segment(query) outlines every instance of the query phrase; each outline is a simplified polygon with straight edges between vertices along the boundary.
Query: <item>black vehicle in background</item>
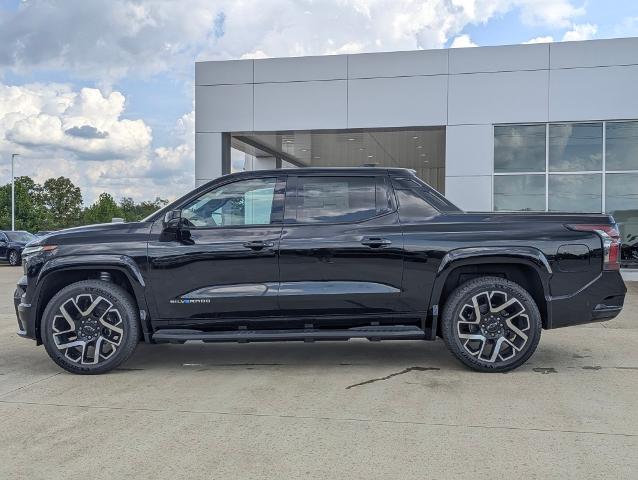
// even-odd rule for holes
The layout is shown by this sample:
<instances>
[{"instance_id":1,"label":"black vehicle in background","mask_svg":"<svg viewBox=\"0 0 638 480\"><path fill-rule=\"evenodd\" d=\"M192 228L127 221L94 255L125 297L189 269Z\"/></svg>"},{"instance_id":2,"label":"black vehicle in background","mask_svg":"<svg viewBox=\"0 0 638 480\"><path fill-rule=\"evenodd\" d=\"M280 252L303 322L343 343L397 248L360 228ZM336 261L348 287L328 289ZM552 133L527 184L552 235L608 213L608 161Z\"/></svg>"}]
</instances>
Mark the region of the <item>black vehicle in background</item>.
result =
<instances>
[{"instance_id":1,"label":"black vehicle in background","mask_svg":"<svg viewBox=\"0 0 638 480\"><path fill-rule=\"evenodd\" d=\"M90 374L109 371L129 357L140 339L149 343L197 341L228 342L348 340L355 337L373 340L433 340L441 335L452 353L464 364L479 371L503 372L520 366L534 353L542 330L611 319L621 311L626 290L619 272L620 236L612 216L600 214L496 213L464 213L408 170L380 168L306 169L246 172L224 176L197 189L140 222L95 225L58 231L36 241L23 251L26 275L19 281L15 295L20 335L43 343L54 362L72 373Z\"/></svg>"},{"instance_id":2,"label":"black vehicle in background","mask_svg":"<svg viewBox=\"0 0 638 480\"><path fill-rule=\"evenodd\" d=\"M22 258L22 251L27 243L36 238L34 235L26 231L0 231L0 258L9 262L10 265L17 266L21 264Z\"/></svg>"}]
</instances>

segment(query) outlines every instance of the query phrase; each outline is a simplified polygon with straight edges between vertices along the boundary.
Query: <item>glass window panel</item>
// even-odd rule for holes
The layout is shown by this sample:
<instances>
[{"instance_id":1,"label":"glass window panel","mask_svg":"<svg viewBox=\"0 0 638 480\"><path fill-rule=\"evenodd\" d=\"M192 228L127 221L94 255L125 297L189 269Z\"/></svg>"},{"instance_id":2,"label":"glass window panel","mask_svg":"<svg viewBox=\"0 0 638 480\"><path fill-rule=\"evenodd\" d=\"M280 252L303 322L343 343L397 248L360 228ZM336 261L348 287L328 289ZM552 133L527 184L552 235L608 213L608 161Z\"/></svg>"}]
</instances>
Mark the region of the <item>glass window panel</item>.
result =
<instances>
[{"instance_id":1,"label":"glass window panel","mask_svg":"<svg viewBox=\"0 0 638 480\"><path fill-rule=\"evenodd\" d=\"M581 123L577 124L549 124L549 171L593 171L602 170L602 123Z\"/></svg>"},{"instance_id":2,"label":"glass window panel","mask_svg":"<svg viewBox=\"0 0 638 480\"><path fill-rule=\"evenodd\" d=\"M612 214L619 225L622 238L622 254L621 256L623 264L638 264L638 173L634 174L606 174L606 209L608 213Z\"/></svg>"},{"instance_id":3,"label":"glass window panel","mask_svg":"<svg viewBox=\"0 0 638 480\"><path fill-rule=\"evenodd\" d=\"M413 220L421 220L433 217L438 214L438 211L420 196L411 190L402 190L395 190L399 205L399 215L402 222L409 222Z\"/></svg>"},{"instance_id":4,"label":"glass window panel","mask_svg":"<svg viewBox=\"0 0 638 480\"><path fill-rule=\"evenodd\" d=\"M206 228L241 225L270 225L276 178L264 178L239 181L224 185L205 193L182 209L182 218L192 227Z\"/></svg>"},{"instance_id":5,"label":"glass window panel","mask_svg":"<svg viewBox=\"0 0 638 480\"><path fill-rule=\"evenodd\" d=\"M507 175L507 176L494 176L494 209L497 211L545 211L545 175Z\"/></svg>"},{"instance_id":6,"label":"glass window panel","mask_svg":"<svg viewBox=\"0 0 638 480\"><path fill-rule=\"evenodd\" d=\"M298 198L297 215L297 222L349 222L358 221L373 217L377 214L376 203L376 177L310 177L299 177L299 181L297 193Z\"/></svg>"},{"instance_id":7,"label":"glass window panel","mask_svg":"<svg viewBox=\"0 0 638 480\"><path fill-rule=\"evenodd\" d=\"M548 194L550 211L595 213L601 212L602 206L602 193L601 174L577 174L565 175L555 174L549 176L549 185Z\"/></svg>"},{"instance_id":8,"label":"glass window panel","mask_svg":"<svg viewBox=\"0 0 638 480\"><path fill-rule=\"evenodd\" d=\"M546 125L508 125L508 126L494 126L494 166L495 172L509 173L516 172L544 172L546 165Z\"/></svg>"},{"instance_id":9,"label":"glass window panel","mask_svg":"<svg viewBox=\"0 0 638 480\"><path fill-rule=\"evenodd\" d=\"M608 122L606 125L606 170L638 170L638 122Z\"/></svg>"}]
</instances>

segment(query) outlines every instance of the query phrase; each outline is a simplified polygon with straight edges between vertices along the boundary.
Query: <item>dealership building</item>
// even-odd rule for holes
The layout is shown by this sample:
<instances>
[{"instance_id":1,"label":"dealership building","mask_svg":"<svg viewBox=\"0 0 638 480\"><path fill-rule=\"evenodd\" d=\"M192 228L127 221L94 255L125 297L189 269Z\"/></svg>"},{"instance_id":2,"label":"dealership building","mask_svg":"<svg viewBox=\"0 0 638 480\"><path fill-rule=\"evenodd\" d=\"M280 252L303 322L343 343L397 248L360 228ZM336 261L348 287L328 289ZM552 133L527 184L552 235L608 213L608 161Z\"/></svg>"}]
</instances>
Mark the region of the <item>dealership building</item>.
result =
<instances>
[{"instance_id":1,"label":"dealership building","mask_svg":"<svg viewBox=\"0 0 638 480\"><path fill-rule=\"evenodd\" d=\"M470 211L560 211L613 213L622 227L624 264L638 263L638 38L593 41L309 57L200 62L196 64L196 181L198 185L233 171L260 169L371 165L409 168L463 209Z\"/></svg>"}]
</instances>

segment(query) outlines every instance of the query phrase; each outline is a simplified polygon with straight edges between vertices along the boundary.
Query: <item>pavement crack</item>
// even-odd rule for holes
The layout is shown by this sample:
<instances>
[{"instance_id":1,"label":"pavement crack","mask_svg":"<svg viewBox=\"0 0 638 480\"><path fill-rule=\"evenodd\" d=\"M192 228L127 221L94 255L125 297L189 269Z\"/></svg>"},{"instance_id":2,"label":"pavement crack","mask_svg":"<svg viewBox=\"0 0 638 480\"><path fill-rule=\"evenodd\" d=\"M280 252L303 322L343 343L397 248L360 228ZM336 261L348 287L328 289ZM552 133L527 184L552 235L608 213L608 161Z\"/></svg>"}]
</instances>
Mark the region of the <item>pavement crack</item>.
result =
<instances>
[{"instance_id":1,"label":"pavement crack","mask_svg":"<svg viewBox=\"0 0 638 480\"><path fill-rule=\"evenodd\" d=\"M436 371L441 369L434 367L422 367L416 366L414 367L409 367L401 371L393 373L383 377L370 379L362 382L347 386L346 389L350 389L356 387L366 385L377 382L387 380L394 377L408 373L412 371Z\"/></svg>"},{"instance_id":2,"label":"pavement crack","mask_svg":"<svg viewBox=\"0 0 638 480\"><path fill-rule=\"evenodd\" d=\"M537 373L546 374L557 373L556 369L551 367L536 367L538 368L533 368L532 370Z\"/></svg>"},{"instance_id":3,"label":"pavement crack","mask_svg":"<svg viewBox=\"0 0 638 480\"><path fill-rule=\"evenodd\" d=\"M6 392L0 395L0 397L4 397L10 394L29 387L39 383L43 382L56 376L61 374L63 372L58 372L56 373L41 379L35 381L25 385L23 385L8 392Z\"/></svg>"},{"instance_id":4,"label":"pavement crack","mask_svg":"<svg viewBox=\"0 0 638 480\"><path fill-rule=\"evenodd\" d=\"M95 410L137 412L180 414L213 415L243 417L326 421L406 425L414 425L430 427L461 428L492 430L535 432L609 436L634 438L638 437L637 433L595 431L591 430L561 429L530 427L523 427L503 425L491 425L469 424L446 422L433 422L414 420L400 420L314 415L299 415L289 414L237 412L208 410L176 409L141 407L107 406L79 404L36 402L4 400L0 399L0 404L11 405L27 405L43 407L91 409Z\"/></svg>"}]
</instances>

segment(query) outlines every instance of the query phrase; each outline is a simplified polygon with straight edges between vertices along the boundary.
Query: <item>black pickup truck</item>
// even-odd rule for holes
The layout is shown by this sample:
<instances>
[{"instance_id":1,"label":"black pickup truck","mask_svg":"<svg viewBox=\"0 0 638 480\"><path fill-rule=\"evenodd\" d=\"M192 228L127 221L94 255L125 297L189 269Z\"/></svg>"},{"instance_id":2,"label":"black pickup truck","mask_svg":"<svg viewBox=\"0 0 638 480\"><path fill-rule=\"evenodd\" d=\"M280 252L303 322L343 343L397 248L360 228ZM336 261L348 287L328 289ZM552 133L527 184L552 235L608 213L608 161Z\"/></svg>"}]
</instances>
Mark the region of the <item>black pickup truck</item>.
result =
<instances>
[{"instance_id":1,"label":"black pickup truck","mask_svg":"<svg viewBox=\"0 0 638 480\"><path fill-rule=\"evenodd\" d=\"M72 373L91 374L109 371L130 357L139 341L152 343L198 341L211 342L310 341L364 338L371 340L433 340L441 335L452 353L464 364L478 371L504 372L520 366L535 352L542 330L611 319L622 310L626 289L619 271L619 233L612 217L600 214L464 213L406 169L354 168L349 169L300 169L247 172L228 175L202 186L140 222L93 225L56 232L33 241L22 251L25 275L19 282L14 296L20 335L38 341L58 365Z\"/></svg>"}]
</instances>

